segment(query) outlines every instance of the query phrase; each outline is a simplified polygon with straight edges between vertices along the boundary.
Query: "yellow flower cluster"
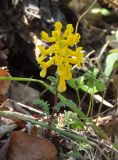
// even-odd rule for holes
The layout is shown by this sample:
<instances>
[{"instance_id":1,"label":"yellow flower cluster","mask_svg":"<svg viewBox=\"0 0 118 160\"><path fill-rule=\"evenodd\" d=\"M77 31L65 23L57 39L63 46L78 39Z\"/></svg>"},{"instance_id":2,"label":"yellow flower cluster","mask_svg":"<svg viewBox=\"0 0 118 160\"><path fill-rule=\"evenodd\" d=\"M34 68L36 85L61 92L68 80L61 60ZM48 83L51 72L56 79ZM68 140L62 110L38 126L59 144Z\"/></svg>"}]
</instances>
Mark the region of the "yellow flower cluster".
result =
<instances>
[{"instance_id":1,"label":"yellow flower cluster","mask_svg":"<svg viewBox=\"0 0 118 160\"><path fill-rule=\"evenodd\" d=\"M48 68L53 65L56 65L57 67L57 74L58 74L60 79L59 80L58 91L60 92L64 92L66 89L66 80L70 80L72 77L72 67L73 65L77 65L79 68L83 62L83 58L84 54L82 50L82 47L78 47L75 51L71 49L72 47L80 41L80 35L77 33L73 33L74 31L72 24L68 24L66 27L66 29L62 34L62 26L61 22L56 22L55 25L55 29L56 30L52 31L52 35L50 38L49 35L45 32L43 31L41 32L42 40L48 43L51 43L51 46L48 48L43 47L45 46L36 46L40 49L40 53L41 53L37 60L38 63L42 69L41 73L40 71L40 76L43 77L47 76L46 75L47 69Z\"/></svg>"}]
</instances>

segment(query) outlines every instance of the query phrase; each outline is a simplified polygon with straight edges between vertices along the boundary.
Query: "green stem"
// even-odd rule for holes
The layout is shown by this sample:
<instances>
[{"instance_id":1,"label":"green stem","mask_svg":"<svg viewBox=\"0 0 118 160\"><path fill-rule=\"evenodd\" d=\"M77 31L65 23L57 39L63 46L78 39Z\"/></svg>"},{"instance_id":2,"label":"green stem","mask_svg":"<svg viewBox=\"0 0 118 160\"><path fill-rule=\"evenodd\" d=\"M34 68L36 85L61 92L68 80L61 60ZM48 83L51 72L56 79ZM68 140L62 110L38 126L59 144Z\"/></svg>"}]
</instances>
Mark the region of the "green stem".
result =
<instances>
[{"instance_id":1,"label":"green stem","mask_svg":"<svg viewBox=\"0 0 118 160\"><path fill-rule=\"evenodd\" d=\"M89 105L87 113L87 116L89 116L91 109L91 94L90 96Z\"/></svg>"},{"instance_id":2,"label":"green stem","mask_svg":"<svg viewBox=\"0 0 118 160\"><path fill-rule=\"evenodd\" d=\"M91 118L93 114L94 103L94 99L92 94L91 97Z\"/></svg>"},{"instance_id":3,"label":"green stem","mask_svg":"<svg viewBox=\"0 0 118 160\"><path fill-rule=\"evenodd\" d=\"M79 107L80 105L80 97L78 89L76 89L76 91L78 102L77 106Z\"/></svg>"},{"instance_id":4,"label":"green stem","mask_svg":"<svg viewBox=\"0 0 118 160\"><path fill-rule=\"evenodd\" d=\"M50 128L53 118L54 120L54 115L56 112L56 107L58 99L58 89L59 79L58 81L58 85L57 83L56 89L54 101L54 105L52 109L52 113L50 119L49 118L49 123L48 124ZM48 137L50 137L51 131L49 128L47 133Z\"/></svg>"},{"instance_id":5,"label":"green stem","mask_svg":"<svg viewBox=\"0 0 118 160\"><path fill-rule=\"evenodd\" d=\"M89 108L88 109L87 116L89 116L89 113L92 118L94 104L94 100L93 95L90 95Z\"/></svg>"}]
</instances>

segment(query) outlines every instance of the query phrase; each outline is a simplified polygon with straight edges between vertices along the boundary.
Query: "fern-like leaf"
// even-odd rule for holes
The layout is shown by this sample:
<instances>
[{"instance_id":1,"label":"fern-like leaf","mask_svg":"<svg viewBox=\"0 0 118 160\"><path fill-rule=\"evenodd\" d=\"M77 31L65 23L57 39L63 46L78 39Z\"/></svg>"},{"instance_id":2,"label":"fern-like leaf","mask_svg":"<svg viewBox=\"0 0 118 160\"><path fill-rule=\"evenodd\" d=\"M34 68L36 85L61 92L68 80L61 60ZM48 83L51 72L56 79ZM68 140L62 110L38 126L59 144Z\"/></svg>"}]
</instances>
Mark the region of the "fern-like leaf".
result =
<instances>
[{"instance_id":1,"label":"fern-like leaf","mask_svg":"<svg viewBox=\"0 0 118 160\"><path fill-rule=\"evenodd\" d=\"M40 99L36 99L32 102L35 104L42 108L42 109L44 112L44 114L48 115L49 114L49 110L50 104L46 101Z\"/></svg>"},{"instance_id":2,"label":"fern-like leaf","mask_svg":"<svg viewBox=\"0 0 118 160\"><path fill-rule=\"evenodd\" d=\"M59 112L61 108L66 106L64 102L60 101L60 103L59 101L55 107L56 111Z\"/></svg>"}]
</instances>

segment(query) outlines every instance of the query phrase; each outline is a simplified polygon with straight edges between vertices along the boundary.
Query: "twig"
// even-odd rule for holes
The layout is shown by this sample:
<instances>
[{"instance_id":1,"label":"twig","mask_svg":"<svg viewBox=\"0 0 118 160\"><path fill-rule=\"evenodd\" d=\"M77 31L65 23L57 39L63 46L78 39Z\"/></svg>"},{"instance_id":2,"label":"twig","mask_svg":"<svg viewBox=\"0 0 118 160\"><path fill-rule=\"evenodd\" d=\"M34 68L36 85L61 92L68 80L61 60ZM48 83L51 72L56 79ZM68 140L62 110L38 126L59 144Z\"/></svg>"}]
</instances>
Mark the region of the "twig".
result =
<instances>
[{"instance_id":1,"label":"twig","mask_svg":"<svg viewBox=\"0 0 118 160\"><path fill-rule=\"evenodd\" d=\"M25 85L24 89L21 94L19 98L19 100L23 98L21 97L24 97L24 95L30 83L31 82L27 82L26 87ZM32 78L33 78L33 76L29 77Z\"/></svg>"},{"instance_id":2,"label":"twig","mask_svg":"<svg viewBox=\"0 0 118 160\"><path fill-rule=\"evenodd\" d=\"M104 98L99 95L95 95L97 94L93 95L94 99L104 104L104 105L109 107L112 108L115 106L113 105L104 99L102 99Z\"/></svg>"},{"instance_id":3,"label":"twig","mask_svg":"<svg viewBox=\"0 0 118 160\"><path fill-rule=\"evenodd\" d=\"M45 89L40 93L39 98L40 98L49 90L47 88Z\"/></svg>"},{"instance_id":4,"label":"twig","mask_svg":"<svg viewBox=\"0 0 118 160\"><path fill-rule=\"evenodd\" d=\"M118 153L118 150L115 148L114 148L112 144L105 143L104 141L100 141L99 139L94 139L91 137L89 137L89 141L90 140L94 143L97 145L97 144L101 144L109 148L110 149L111 149L116 152ZM94 141L95 142L93 142L93 141Z\"/></svg>"},{"instance_id":5,"label":"twig","mask_svg":"<svg viewBox=\"0 0 118 160\"><path fill-rule=\"evenodd\" d=\"M95 50L93 50L89 52L85 57L85 59L89 58L91 55L95 53Z\"/></svg>"},{"instance_id":6,"label":"twig","mask_svg":"<svg viewBox=\"0 0 118 160\"><path fill-rule=\"evenodd\" d=\"M36 120L37 119L32 116L23 114L18 112L8 111L0 111L0 116L7 117L11 119L16 118L16 119L20 119L25 121L29 121L32 122L32 120Z\"/></svg>"},{"instance_id":7,"label":"twig","mask_svg":"<svg viewBox=\"0 0 118 160\"><path fill-rule=\"evenodd\" d=\"M94 0L92 4L90 6L78 19L77 23L76 24L75 33L77 33L79 23L81 20L88 12L94 5L97 1L98 0Z\"/></svg>"},{"instance_id":8,"label":"twig","mask_svg":"<svg viewBox=\"0 0 118 160\"><path fill-rule=\"evenodd\" d=\"M98 57L97 56L96 61L99 61L101 57L105 51L108 46L110 42L111 41L107 41L103 46Z\"/></svg>"},{"instance_id":9,"label":"twig","mask_svg":"<svg viewBox=\"0 0 118 160\"><path fill-rule=\"evenodd\" d=\"M25 108L33 112L38 113L42 115L43 115L43 112L29 106L21 103L19 102L13 101L15 100L8 99L6 102L6 103L10 102L17 106L17 105L21 107ZM4 105L5 105L5 104L4 103Z\"/></svg>"},{"instance_id":10,"label":"twig","mask_svg":"<svg viewBox=\"0 0 118 160\"><path fill-rule=\"evenodd\" d=\"M106 160L110 160L105 154L102 150L96 143L92 142L90 142L91 145L97 148L100 152L106 159Z\"/></svg>"}]
</instances>

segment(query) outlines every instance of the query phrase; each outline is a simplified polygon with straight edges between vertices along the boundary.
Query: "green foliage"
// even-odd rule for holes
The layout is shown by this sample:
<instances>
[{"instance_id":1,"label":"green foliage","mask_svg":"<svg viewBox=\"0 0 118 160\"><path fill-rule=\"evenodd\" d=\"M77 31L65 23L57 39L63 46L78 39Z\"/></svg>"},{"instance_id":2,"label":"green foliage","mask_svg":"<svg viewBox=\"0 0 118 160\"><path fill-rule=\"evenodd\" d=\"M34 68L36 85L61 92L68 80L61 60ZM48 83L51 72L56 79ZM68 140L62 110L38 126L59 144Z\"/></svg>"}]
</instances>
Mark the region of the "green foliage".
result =
<instances>
[{"instance_id":1,"label":"green foliage","mask_svg":"<svg viewBox=\"0 0 118 160\"><path fill-rule=\"evenodd\" d=\"M116 144L112 146L115 148L118 152L118 144Z\"/></svg>"},{"instance_id":2,"label":"green foliage","mask_svg":"<svg viewBox=\"0 0 118 160\"><path fill-rule=\"evenodd\" d=\"M45 115L49 115L49 108L50 104L48 104L48 102L40 99L36 99L32 102L35 104L42 108L42 109L44 113L44 115L47 114Z\"/></svg>"},{"instance_id":3,"label":"green foliage","mask_svg":"<svg viewBox=\"0 0 118 160\"><path fill-rule=\"evenodd\" d=\"M60 102L59 101L55 107L56 111L59 112L62 107L67 107L65 103L61 101Z\"/></svg>"},{"instance_id":4,"label":"green foliage","mask_svg":"<svg viewBox=\"0 0 118 160\"><path fill-rule=\"evenodd\" d=\"M50 80L53 86L57 86L58 84L58 78L53 76L48 76L47 79Z\"/></svg>"},{"instance_id":5,"label":"green foliage","mask_svg":"<svg viewBox=\"0 0 118 160\"><path fill-rule=\"evenodd\" d=\"M56 89L58 85L58 75L55 76L57 77L52 76L48 76L47 78L51 83L53 90L54 91L56 91Z\"/></svg>"},{"instance_id":6,"label":"green foliage","mask_svg":"<svg viewBox=\"0 0 118 160\"><path fill-rule=\"evenodd\" d=\"M94 14L96 14L100 13L101 15L106 16L110 15L110 13L108 9L104 8L94 8L90 11Z\"/></svg>"},{"instance_id":7,"label":"green foliage","mask_svg":"<svg viewBox=\"0 0 118 160\"><path fill-rule=\"evenodd\" d=\"M99 69L97 68L93 68L89 70L87 70L89 71L78 78L72 79L68 81L69 86L75 90L81 89L82 90L86 92L87 93L91 94L91 95L97 92L101 92L104 91L105 87L105 85L103 81L103 79L102 81L99 77L98 79Z\"/></svg>"},{"instance_id":8,"label":"green foliage","mask_svg":"<svg viewBox=\"0 0 118 160\"><path fill-rule=\"evenodd\" d=\"M90 70L88 70L88 72L84 74L85 79L87 87L87 90L84 90L87 92L88 89L88 93L92 94L98 92L103 92L105 88L104 82L98 77L99 71L99 69L97 68L93 68Z\"/></svg>"},{"instance_id":9,"label":"green foliage","mask_svg":"<svg viewBox=\"0 0 118 160\"><path fill-rule=\"evenodd\" d=\"M71 128L76 129L83 129L84 127L84 123L82 122L81 121L78 117L77 114L71 111L65 111L64 114L64 121L66 126L69 127L71 126Z\"/></svg>"},{"instance_id":10,"label":"green foliage","mask_svg":"<svg viewBox=\"0 0 118 160\"><path fill-rule=\"evenodd\" d=\"M114 69L117 68L118 68L118 49L112 49L114 50L110 50L106 58L105 65L104 73L106 77L109 77Z\"/></svg>"}]
</instances>

